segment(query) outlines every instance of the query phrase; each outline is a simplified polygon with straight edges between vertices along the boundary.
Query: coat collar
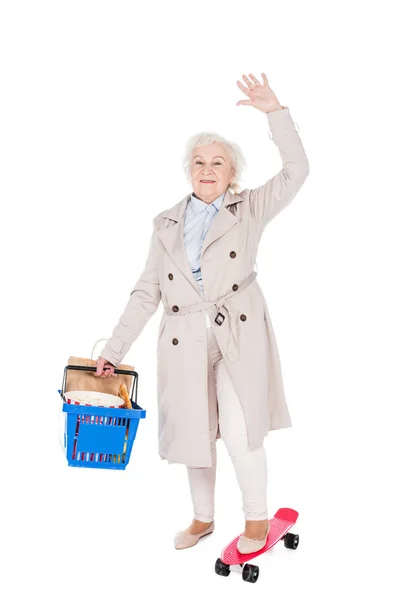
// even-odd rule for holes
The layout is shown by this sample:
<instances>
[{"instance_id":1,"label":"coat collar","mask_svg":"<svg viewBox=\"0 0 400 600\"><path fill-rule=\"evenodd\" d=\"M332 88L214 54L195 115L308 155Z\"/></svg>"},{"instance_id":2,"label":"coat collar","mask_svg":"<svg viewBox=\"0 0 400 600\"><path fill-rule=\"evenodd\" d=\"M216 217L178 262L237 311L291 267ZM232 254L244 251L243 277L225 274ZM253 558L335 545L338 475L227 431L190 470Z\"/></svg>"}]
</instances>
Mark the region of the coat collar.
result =
<instances>
[{"instance_id":1,"label":"coat collar","mask_svg":"<svg viewBox=\"0 0 400 600\"><path fill-rule=\"evenodd\" d=\"M187 204L192 194L186 195L183 199L172 207L160 213L159 217L165 217L172 220L178 222L183 219L183 218ZM220 208L226 207L232 204L243 201L239 194L233 194L228 190L226 190L223 201Z\"/></svg>"},{"instance_id":2,"label":"coat collar","mask_svg":"<svg viewBox=\"0 0 400 600\"><path fill-rule=\"evenodd\" d=\"M167 227L161 228L157 231L159 237L168 254L202 298L201 292L194 277L189 264L184 241L184 217L186 206L192 194L188 194L179 202L171 208L164 211L158 215L158 218L163 218L168 219L174 222ZM201 260L205 252L210 245L226 233L238 222L238 218L227 208L231 205L243 201L242 197L227 190L219 211L212 222L202 245Z\"/></svg>"}]
</instances>

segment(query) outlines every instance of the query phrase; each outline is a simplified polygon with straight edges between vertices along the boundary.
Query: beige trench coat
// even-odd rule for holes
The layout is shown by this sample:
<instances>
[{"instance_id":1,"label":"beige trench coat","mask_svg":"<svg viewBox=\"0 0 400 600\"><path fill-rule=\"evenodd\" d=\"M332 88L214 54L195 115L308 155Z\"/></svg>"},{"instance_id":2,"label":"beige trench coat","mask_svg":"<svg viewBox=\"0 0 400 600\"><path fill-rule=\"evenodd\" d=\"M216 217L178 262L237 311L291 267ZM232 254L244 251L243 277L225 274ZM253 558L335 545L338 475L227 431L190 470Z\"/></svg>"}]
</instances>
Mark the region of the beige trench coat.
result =
<instances>
[{"instance_id":1,"label":"beige trench coat","mask_svg":"<svg viewBox=\"0 0 400 600\"><path fill-rule=\"evenodd\" d=\"M184 212L191 193L171 208L160 213L153 219L153 230L146 264L131 293L130 298L109 340L100 355L116 366L120 363L162 301L164 309L158 332L157 355L159 456L171 463L181 463L190 466L211 467L210 436L216 428L220 439L215 392L209 398L207 382L207 334L204 310L208 312L219 345L243 409L250 451L259 448L269 430L286 428L292 425L284 393L279 354L273 328L263 293L255 278L242 291L240 284L253 272L260 239L265 227L296 195L309 173L308 160L288 107L267 114L273 141L278 147L282 159L283 169L259 188L245 189L238 195L227 191L220 209L209 229L202 247L201 263L204 291L203 298L194 278L188 261L183 238ZM221 326L214 320L218 313L223 314ZM228 298L216 305L215 301L228 294Z\"/></svg>"}]
</instances>

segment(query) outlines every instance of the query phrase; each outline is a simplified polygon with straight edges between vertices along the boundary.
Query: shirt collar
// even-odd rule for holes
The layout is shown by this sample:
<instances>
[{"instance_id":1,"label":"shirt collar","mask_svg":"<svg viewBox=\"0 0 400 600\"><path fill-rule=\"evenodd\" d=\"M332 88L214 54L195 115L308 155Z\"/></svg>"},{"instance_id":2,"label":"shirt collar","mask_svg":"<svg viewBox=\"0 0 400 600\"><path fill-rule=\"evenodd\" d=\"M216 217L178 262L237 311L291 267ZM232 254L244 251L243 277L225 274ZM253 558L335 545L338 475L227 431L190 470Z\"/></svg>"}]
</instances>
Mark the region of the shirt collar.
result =
<instances>
[{"instance_id":1,"label":"shirt collar","mask_svg":"<svg viewBox=\"0 0 400 600\"><path fill-rule=\"evenodd\" d=\"M194 196L192 192L190 199L191 203L191 207L195 214L199 214L209 206L208 204ZM219 210L224 198L225 192L217 198L211 203L218 212Z\"/></svg>"}]
</instances>

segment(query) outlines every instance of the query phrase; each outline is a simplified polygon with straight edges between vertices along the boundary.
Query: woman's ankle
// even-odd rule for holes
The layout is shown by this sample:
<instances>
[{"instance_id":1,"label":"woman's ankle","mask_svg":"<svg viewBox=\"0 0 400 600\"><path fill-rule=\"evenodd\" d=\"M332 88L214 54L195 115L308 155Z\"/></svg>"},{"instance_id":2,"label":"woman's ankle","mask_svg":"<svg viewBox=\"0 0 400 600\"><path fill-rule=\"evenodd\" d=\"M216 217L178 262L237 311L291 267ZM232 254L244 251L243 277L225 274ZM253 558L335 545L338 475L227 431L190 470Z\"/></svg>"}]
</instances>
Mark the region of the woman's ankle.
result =
<instances>
[{"instance_id":1,"label":"woman's ankle","mask_svg":"<svg viewBox=\"0 0 400 600\"><path fill-rule=\"evenodd\" d=\"M250 519L245 521L245 536L248 537L253 538L253 537L262 539L264 536L268 526L269 519L255 520Z\"/></svg>"},{"instance_id":2,"label":"woman's ankle","mask_svg":"<svg viewBox=\"0 0 400 600\"><path fill-rule=\"evenodd\" d=\"M191 525L189 526L189 530L193 533L199 533L203 531L209 527L211 525L212 521L201 521L193 518Z\"/></svg>"},{"instance_id":3,"label":"woman's ankle","mask_svg":"<svg viewBox=\"0 0 400 600\"><path fill-rule=\"evenodd\" d=\"M213 521L213 519L209 520L211 519L204 520L200 520L193 518L193 519L192 523L201 526L209 526Z\"/></svg>"}]
</instances>

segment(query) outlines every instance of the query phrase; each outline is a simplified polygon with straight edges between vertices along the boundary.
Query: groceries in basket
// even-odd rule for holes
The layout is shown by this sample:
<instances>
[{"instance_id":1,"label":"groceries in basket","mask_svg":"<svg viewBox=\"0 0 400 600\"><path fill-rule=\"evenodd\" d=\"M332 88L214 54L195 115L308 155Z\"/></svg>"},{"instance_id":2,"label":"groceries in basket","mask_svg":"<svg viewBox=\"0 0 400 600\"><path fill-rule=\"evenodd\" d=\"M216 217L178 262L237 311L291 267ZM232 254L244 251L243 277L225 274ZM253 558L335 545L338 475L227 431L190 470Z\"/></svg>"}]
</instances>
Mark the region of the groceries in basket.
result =
<instances>
[{"instance_id":1,"label":"groceries in basket","mask_svg":"<svg viewBox=\"0 0 400 600\"><path fill-rule=\"evenodd\" d=\"M64 400L69 404L115 408L125 408L130 409L132 408L127 389L125 384L121 383L119 386L118 396L112 394L90 390L76 390L66 391L64 395Z\"/></svg>"},{"instance_id":2,"label":"groceries in basket","mask_svg":"<svg viewBox=\"0 0 400 600\"><path fill-rule=\"evenodd\" d=\"M64 370L64 376L61 390L58 391L63 401L62 410L65 415L65 424L63 446L69 466L116 469L124 469L129 461L140 418L145 418L146 412L137 404L138 374L131 365L120 365L115 370L116 377L99 379L96 375L96 360L71 356Z\"/></svg>"},{"instance_id":3,"label":"groceries in basket","mask_svg":"<svg viewBox=\"0 0 400 600\"><path fill-rule=\"evenodd\" d=\"M123 399L124 403L124 407L127 409L132 409L132 405L129 396L128 392L124 383L121 383L120 386L118 394Z\"/></svg>"}]
</instances>

